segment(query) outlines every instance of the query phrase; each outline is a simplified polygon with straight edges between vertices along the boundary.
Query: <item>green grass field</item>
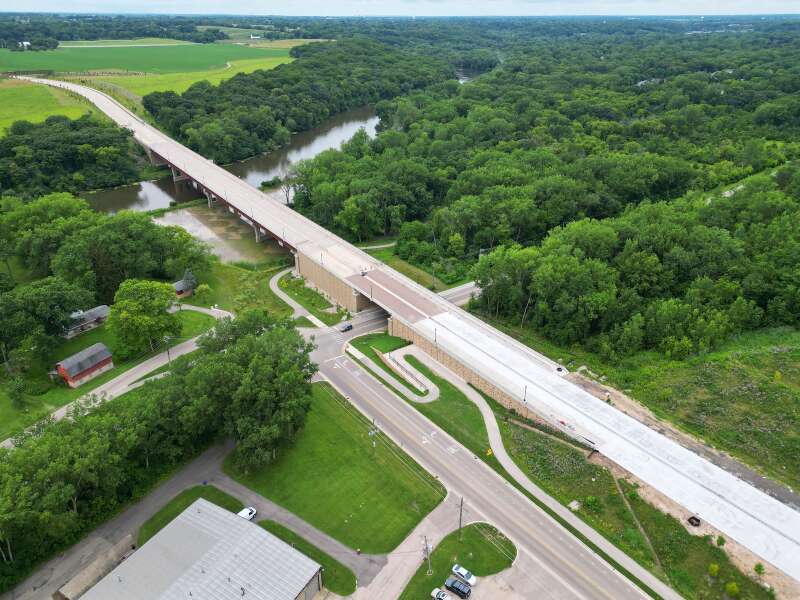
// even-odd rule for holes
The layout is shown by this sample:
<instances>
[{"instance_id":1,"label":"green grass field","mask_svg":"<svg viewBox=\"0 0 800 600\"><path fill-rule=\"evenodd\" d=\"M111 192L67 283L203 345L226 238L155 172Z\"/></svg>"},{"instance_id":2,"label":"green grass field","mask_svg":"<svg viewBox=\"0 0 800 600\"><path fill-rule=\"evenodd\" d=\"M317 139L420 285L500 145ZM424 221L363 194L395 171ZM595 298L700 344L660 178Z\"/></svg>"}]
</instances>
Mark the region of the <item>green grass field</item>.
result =
<instances>
[{"instance_id":1,"label":"green grass field","mask_svg":"<svg viewBox=\"0 0 800 600\"><path fill-rule=\"evenodd\" d=\"M332 305L325 297L316 291L305 285L305 280L301 277L293 277L292 273L287 273L278 282L281 289L293 299L307 309L308 311L327 325L333 325L341 321L347 312L340 310L328 313L326 309L330 309Z\"/></svg>"},{"instance_id":2,"label":"green grass field","mask_svg":"<svg viewBox=\"0 0 800 600\"><path fill-rule=\"evenodd\" d=\"M313 403L305 424L294 443L283 451L275 462L256 472L248 474L236 472L228 461L225 470L243 484L289 510L346 545L367 553L387 553L394 549L412 530L445 496L445 490L439 483L383 435L369 437L371 424L326 383L313 384Z\"/></svg>"},{"instance_id":3,"label":"green grass field","mask_svg":"<svg viewBox=\"0 0 800 600\"><path fill-rule=\"evenodd\" d=\"M428 566L424 562L418 569L400 597L400 600L422 600L430 597L431 591L435 586L444 589L444 582L451 574L451 569L454 564L461 564L479 578L496 574L510 567L516 558L517 550L513 542L506 537L494 527L485 523L473 523L462 528L461 533L454 531L444 537L431 554L430 559L432 575L427 574ZM476 589L480 590L480 580Z\"/></svg>"},{"instance_id":4,"label":"green grass field","mask_svg":"<svg viewBox=\"0 0 800 600\"><path fill-rule=\"evenodd\" d=\"M202 498L234 513L240 511L244 506L240 501L215 487L208 485L201 485L186 489L171 500L140 527L137 540L138 547L142 545L162 529L196 500Z\"/></svg>"},{"instance_id":5,"label":"green grass field","mask_svg":"<svg viewBox=\"0 0 800 600\"><path fill-rule=\"evenodd\" d=\"M292 313L292 309L269 289L269 281L277 270L284 268L283 262L277 266L254 270L247 269L231 264L215 261L212 266L211 272L206 282L211 288L211 293L203 298L193 298L192 303L208 307L218 303L220 308L235 312L239 312L249 309L259 309L264 310L276 317L289 317Z\"/></svg>"},{"instance_id":6,"label":"green grass field","mask_svg":"<svg viewBox=\"0 0 800 600\"><path fill-rule=\"evenodd\" d=\"M66 340L53 351L45 366L29 374L29 383L38 392L27 394L22 408L13 408L4 384L8 383L6 377L0 378L0 440L14 435L48 415L58 408L76 399L147 359L151 354L144 355L127 361L117 361L114 368L75 389L63 385L50 383L45 371L58 361L97 342L105 343L113 353L117 342L112 332L104 325L70 340ZM181 337L173 341L173 345L180 343L205 331L213 325L214 319L210 316L195 312L182 311L178 314L183 326Z\"/></svg>"},{"instance_id":7,"label":"green grass field","mask_svg":"<svg viewBox=\"0 0 800 600\"><path fill-rule=\"evenodd\" d=\"M387 373L392 376L411 392L417 395L421 394L409 383L403 378L394 373L380 358L376 350L384 354L406 346L410 343L400 338L391 336L384 332L367 334L351 340L351 344L374 362L379 367ZM387 383L389 382L383 381L386 386L393 387Z\"/></svg>"},{"instance_id":8,"label":"green grass field","mask_svg":"<svg viewBox=\"0 0 800 600\"><path fill-rule=\"evenodd\" d=\"M661 418L731 454L767 475L797 489L800 485L800 413L796 410L800 403L800 331L790 328L776 328L744 333L731 339L715 351L678 361L669 359L656 352L643 352L623 359L617 364L608 364L597 355L576 347L560 347L527 328L523 330L495 320L484 319L518 340L575 370L585 364L599 377L604 375L608 383L645 405Z\"/></svg>"},{"instance_id":9,"label":"green grass field","mask_svg":"<svg viewBox=\"0 0 800 600\"><path fill-rule=\"evenodd\" d=\"M289 529L274 521L266 520L257 524L321 565L323 569L323 574L322 578L324 587L330 591L340 596L347 596L355 592L357 583L356 578L352 571L332 557L319 549Z\"/></svg>"},{"instance_id":10,"label":"green grass field","mask_svg":"<svg viewBox=\"0 0 800 600\"><path fill-rule=\"evenodd\" d=\"M58 48L68 48L75 47L79 48L94 47L108 47L121 46L125 47L146 46L192 45L194 43L187 41L168 38L135 38L131 39L90 40L61 41Z\"/></svg>"},{"instance_id":11,"label":"green grass field","mask_svg":"<svg viewBox=\"0 0 800 600\"><path fill-rule=\"evenodd\" d=\"M261 69L269 70L281 64L287 63L292 61L287 51L279 50L280 54L261 57L229 61L229 65L203 70L192 70L184 72L168 73L147 73L136 75L114 75L87 77L80 77L81 80L98 87L103 85L117 87L135 95L141 97L153 92L170 90L181 94L193 84L203 80L215 85L239 73L248 73Z\"/></svg>"},{"instance_id":12,"label":"green grass field","mask_svg":"<svg viewBox=\"0 0 800 600\"><path fill-rule=\"evenodd\" d=\"M62 73L102 70L107 71L126 71L156 73L175 73L200 71L224 67L228 62L247 59L260 59L288 56L288 50L279 48L269 48L259 49L236 45L202 44L125 47L106 46L97 48L60 48L49 51L27 52L13 52L9 50L0 50L0 71L50 70Z\"/></svg>"},{"instance_id":13,"label":"green grass field","mask_svg":"<svg viewBox=\"0 0 800 600\"><path fill-rule=\"evenodd\" d=\"M11 124L19 120L25 120L36 123L44 121L47 117L55 115L63 115L73 119L94 111L89 104L61 90L17 80L5 79L0 79L0 137Z\"/></svg>"}]
</instances>

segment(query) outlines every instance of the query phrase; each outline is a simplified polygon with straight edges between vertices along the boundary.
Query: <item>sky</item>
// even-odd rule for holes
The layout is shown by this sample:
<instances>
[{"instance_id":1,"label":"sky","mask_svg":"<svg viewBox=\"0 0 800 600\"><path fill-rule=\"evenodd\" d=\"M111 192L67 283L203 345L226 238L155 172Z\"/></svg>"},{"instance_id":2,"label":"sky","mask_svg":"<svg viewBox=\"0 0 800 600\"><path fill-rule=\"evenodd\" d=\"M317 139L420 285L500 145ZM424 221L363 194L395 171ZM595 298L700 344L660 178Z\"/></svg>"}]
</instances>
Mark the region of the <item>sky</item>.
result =
<instances>
[{"instance_id":1,"label":"sky","mask_svg":"<svg viewBox=\"0 0 800 600\"><path fill-rule=\"evenodd\" d=\"M399 15L419 16L542 15L677 15L752 14L800 13L800 0L604 0L315 0L185 0L69 0L15 0L2 9L17 12L64 12L220 14L306 15L353 15L376 16Z\"/></svg>"}]
</instances>

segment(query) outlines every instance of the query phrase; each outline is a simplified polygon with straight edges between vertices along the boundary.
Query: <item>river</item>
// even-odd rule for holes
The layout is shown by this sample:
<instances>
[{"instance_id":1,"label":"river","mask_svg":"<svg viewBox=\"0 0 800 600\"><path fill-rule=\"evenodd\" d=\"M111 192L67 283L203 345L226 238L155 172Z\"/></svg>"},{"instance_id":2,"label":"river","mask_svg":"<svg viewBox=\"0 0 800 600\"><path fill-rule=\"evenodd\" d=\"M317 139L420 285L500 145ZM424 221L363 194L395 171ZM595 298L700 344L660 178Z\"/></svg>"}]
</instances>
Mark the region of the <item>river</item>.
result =
<instances>
[{"instance_id":1,"label":"river","mask_svg":"<svg viewBox=\"0 0 800 600\"><path fill-rule=\"evenodd\" d=\"M302 160L312 158L324 150L338 147L353 136L360 128L364 128L371 137L375 135L378 118L371 107L363 107L341 113L310 130L293 135L289 143L278 150L225 166L227 170L239 176L255 187L276 176L284 177L291 166ZM175 183L170 176L154 181L145 181L132 185L86 194L85 198L98 211L112 213L124 210L146 211L170 206L171 201L179 202L199 197L197 192L184 183Z\"/></svg>"}]
</instances>

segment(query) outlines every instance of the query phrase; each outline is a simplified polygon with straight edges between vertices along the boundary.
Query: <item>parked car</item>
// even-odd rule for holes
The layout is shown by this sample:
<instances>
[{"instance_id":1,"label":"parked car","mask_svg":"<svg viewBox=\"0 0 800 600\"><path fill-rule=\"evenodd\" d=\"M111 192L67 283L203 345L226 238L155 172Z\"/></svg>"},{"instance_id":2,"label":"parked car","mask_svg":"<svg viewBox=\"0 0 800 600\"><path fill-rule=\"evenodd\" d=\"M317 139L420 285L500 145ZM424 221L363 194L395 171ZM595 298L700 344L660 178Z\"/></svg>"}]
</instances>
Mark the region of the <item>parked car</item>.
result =
<instances>
[{"instance_id":1,"label":"parked car","mask_svg":"<svg viewBox=\"0 0 800 600\"><path fill-rule=\"evenodd\" d=\"M454 564L452 568L452 573L460 578L466 582L471 587L476 585L477 579L472 573L462 566L458 564Z\"/></svg>"},{"instance_id":2,"label":"parked car","mask_svg":"<svg viewBox=\"0 0 800 600\"><path fill-rule=\"evenodd\" d=\"M451 596L439 588L438 587L433 589L431 593L431 597L435 600L451 600Z\"/></svg>"},{"instance_id":3,"label":"parked car","mask_svg":"<svg viewBox=\"0 0 800 600\"><path fill-rule=\"evenodd\" d=\"M351 331L353 329L353 325L350 323L345 323L340 329L340 331L344 333L345 332Z\"/></svg>"},{"instance_id":4,"label":"parked car","mask_svg":"<svg viewBox=\"0 0 800 600\"><path fill-rule=\"evenodd\" d=\"M258 511L253 507L246 507L237 513L237 515L249 521L253 519Z\"/></svg>"},{"instance_id":5,"label":"parked car","mask_svg":"<svg viewBox=\"0 0 800 600\"><path fill-rule=\"evenodd\" d=\"M447 579L445 583L445 588L453 592L460 598L465 599L469 598L471 594L471 590L470 586L461 580L453 576Z\"/></svg>"}]
</instances>

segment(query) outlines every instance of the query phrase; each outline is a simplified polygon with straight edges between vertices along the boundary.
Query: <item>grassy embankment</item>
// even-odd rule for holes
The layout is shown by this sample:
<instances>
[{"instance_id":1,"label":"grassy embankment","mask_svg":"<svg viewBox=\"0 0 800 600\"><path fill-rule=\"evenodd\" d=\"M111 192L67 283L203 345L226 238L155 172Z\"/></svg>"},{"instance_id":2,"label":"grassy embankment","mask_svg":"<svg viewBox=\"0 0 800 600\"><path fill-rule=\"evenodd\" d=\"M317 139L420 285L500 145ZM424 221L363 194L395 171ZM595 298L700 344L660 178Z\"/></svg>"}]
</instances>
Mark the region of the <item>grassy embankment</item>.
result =
<instances>
[{"instance_id":1,"label":"grassy embankment","mask_svg":"<svg viewBox=\"0 0 800 600\"><path fill-rule=\"evenodd\" d=\"M683 360L672 360L656 352L643 352L624 358L617 364L610 364L597 355L576 346L564 347L556 345L529 329L522 330L507 323L485 319L504 332L574 370L583 364L599 377L607 377L605 383L623 391L650 409L659 417L727 452L767 475L796 489L800 488L800 413L796 410L800 402L800 331L790 328L777 328L744 333L731 339L715 351Z\"/></svg>"},{"instance_id":2,"label":"grassy embankment","mask_svg":"<svg viewBox=\"0 0 800 600\"><path fill-rule=\"evenodd\" d=\"M408 342L383 332L381 333L373 333L361 336L352 340L351 344L369 358L386 373L392 376L406 388L413 393L419 396L423 396L428 394L420 394L406 379L395 374L393 370L381 360L378 352L385 354L406 346L410 343ZM390 384L385 379L381 378L382 383L389 387L395 387Z\"/></svg>"},{"instance_id":3,"label":"grassy embankment","mask_svg":"<svg viewBox=\"0 0 800 600\"><path fill-rule=\"evenodd\" d=\"M340 596L347 596L355 592L357 583L356 578L352 571L332 557L319 549L294 532L280 524L269 520L265 520L258 523L263 528L292 546L296 549L321 565L323 569L323 585L330 591Z\"/></svg>"},{"instance_id":4,"label":"grassy embankment","mask_svg":"<svg viewBox=\"0 0 800 600\"><path fill-rule=\"evenodd\" d=\"M438 482L381 433L370 437L371 424L326 383L313 384L313 403L305 424L294 443L283 452L275 462L260 470L246 474L237 471L226 461L225 470L238 481L285 508L350 547L368 553L387 553L396 547L411 531L444 497L446 492Z\"/></svg>"},{"instance_id":5,"label":"grassy embankment","mask_svg":"<svg viewBox=\"0 0 800 600\"><path fill-rule=\"evenodd\" d=\"M116 360L114 368L75 389L56 383L51 383L46 373L56 362L81 350L95 343L101 342L106 344L113 354L116 350L118 343L114 334L105 324L70 340L64 340L51 354L45 363L38 368L32 370L28 377L28 389L38 392L26 394L20 408L13 407L6 388L7 379L4 373L0 379L0 440L14 435L48 415L58 408L75 400L154 355L150 353L124 361ZM213 325L214 319L208 315L189 311L181 311L178 315L182 323L181 336L172 341L171 345L175 345L204 332Z\"/></svg>"},{"instance_id":6,"label":"grassy embankment","mask_svg":"<svg viewBox=\"0 0 800 600\"><path fill-rule=\"evenodd\" d=\"M293 299L304 307L313 315L327 325L333 325L341 321L347 314L345 310L339 309L334 312L328 312L334 306L322 295L316 291L305 285L305 280L301 277L293 277L291 273L287 273L278 282L281 289Z\"/></svg>"},{"instance_id":7,"label":"grassy embankment","mask_svg":"<svg viewBox=\"0 0 800 600\"><path fill-rule=\"evenodd\" d=\"M400 596L400 600L417 600L430 597L431 590L435 587L443 588L445 580L451 575L451 569L454 564L461 564L477 577L484 577L496 574L510 567L516 558L517 550L513 543L494 527L485 523L474 523L464 527L460 535L458 531L452 532L442 539L431 554L430 559L432 575L427 574L428 564L424 563L420 566Z\"/></svg>"},{"instance_id":8,"label":"grassy embankment","mask_svg":"<svg viewBox=\"0 0 800 600\"><path fill-rule=\"evenodd\" d=\"M10 125L19 120L25 120L35 123L41 122L52 115L62 115L75 119L89 112L95 112L90 104L61 90L12 79L0 79L0 136L2 136Z\"/></svg>"},{"instance_id":9,"label":"grassy embankment","mask_svg":"<svg viewBox=\"0 0 800 600\"><path fill-rule=\"evenodd\" d=\"M533 482L564 505L576 500L582 504L576 514L644 567L668 582L687 598L701 598L722 597L724 584L735 580L746 598L769 598L770 594L756 582L739 571L730 561L727 555L709 539L694 537L677 521L641 500L632 488L620 479L619 484L608 470L587 460L587 452L538 425L528 421L527 428L514 423L519 417L487 397L498 421L505 448L513 460ZM490 451L486 429L478 408L456 387L436 375L412 355L408 361L440 387L439 399L430 403L411 404L509 481L513 481ZM713 578L706 574L711 563L719 564L719 574Z\"/></svg>"},{"instance_id":10,"label":"grassy embankment","mask_svg":"<svg viewBox=\"0 0 800 600\"><path fill-rule=\"evenodd\" d=\"M370 250L366 250L370 255L421 285L435 292L439 292L466 283L468 279L461 280L452 284L445 283L427 271L413 265L394 254L394 247L385 248Z\"/></svg>"},{"instance_id":11,"label":"grassy embankment","mask_svg":"<svg viewBox=\"0 0 800 600\"><path fill-rule=\"evenodd\" d=\"M138 533L137 543L140 547L200 497L234 513L240 511L244 506L239 500L213 486L207 485L200 485L185 490L173 498L141 526Z\"/></svg>"}]
</instances>

